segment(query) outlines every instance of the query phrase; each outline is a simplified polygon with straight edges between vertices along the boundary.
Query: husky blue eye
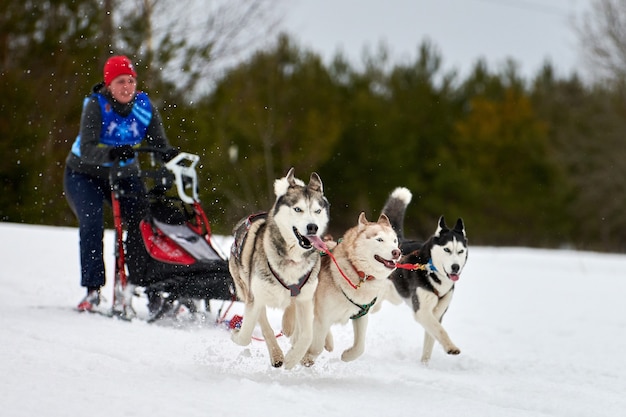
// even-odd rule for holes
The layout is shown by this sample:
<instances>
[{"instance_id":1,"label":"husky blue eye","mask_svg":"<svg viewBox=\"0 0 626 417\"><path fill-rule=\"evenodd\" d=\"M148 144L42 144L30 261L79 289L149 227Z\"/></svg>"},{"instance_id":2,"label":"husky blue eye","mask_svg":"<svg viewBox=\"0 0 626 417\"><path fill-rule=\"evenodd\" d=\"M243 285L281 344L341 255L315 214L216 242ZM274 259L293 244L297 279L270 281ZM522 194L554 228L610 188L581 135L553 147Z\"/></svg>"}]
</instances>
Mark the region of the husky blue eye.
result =
<instances>
[{"instance_id":1,"label":"husky blue eye","mask_svg":"<svg viewBox=\"0 0 626 417\"><path fill-rule=\"evenodd\" d=\"M294 207L294 212L295 210L298 214L299 213L304 211L299 207Z\"/></svg>"},{"instance_id":2,"label":"husky blue eye","mask_svg":"<svg viewBox=\"0 0 626 417\"><path fill-rule=\"evenodd\" d=\"M444 251L447 253L451 253L451 250L448 248L444 248Z\"/></svg>"},{"instance_id":3,"label":"husky blue eye","mask_svg":"<svg viewBox=\"0 0 626 417\"><path fill-rule=\"evenodd\" d=\"M323 209L319 209L315 211L316 214L320 214L322 210Z\"/></svg>"}]
</instances>

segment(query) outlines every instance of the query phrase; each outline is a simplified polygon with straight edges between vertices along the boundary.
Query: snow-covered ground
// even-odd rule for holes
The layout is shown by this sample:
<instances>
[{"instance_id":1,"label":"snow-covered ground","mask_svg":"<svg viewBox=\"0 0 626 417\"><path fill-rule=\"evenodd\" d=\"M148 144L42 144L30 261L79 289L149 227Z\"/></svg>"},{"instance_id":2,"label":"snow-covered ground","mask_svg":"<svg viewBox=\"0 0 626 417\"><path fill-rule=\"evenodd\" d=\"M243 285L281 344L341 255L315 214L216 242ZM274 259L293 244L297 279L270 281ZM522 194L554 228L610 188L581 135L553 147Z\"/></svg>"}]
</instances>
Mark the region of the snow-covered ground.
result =
<instances>
[{"instance_id":1,"label":"snow-covered ground","mask_svg":"<svg viewBox=\"0 0 626 417\"><path fill-rule=\"evenodd\" d=\"M462 354L448 357L437 344L430 366L420 364L422 330L412 319L409 307L387 304L370 318L366 353L353 363L343 363L339 354L352 340L351 325L334 327L336 352L323 352L314 368L276 369L270 367L264 343L255 341L247 348L230 342L228 330L213 325L214 317L205 324L168 325L126 322L72 310L84 293L79 284L77 229L0 223L2 263L0 270L0 412L1 416L150 416L376 416L458 416L471 417L546 416L581 417L622 416L626 408L626 361L621 353L626 347L626 277L626 256L569 251L475 247L470 248L468 264L456 287L455 299L443 322ZM277 329L281 313L272 310L270 318ZM107 231L106 246L112 248L112 233ZM236 303L230 313L241 312L241 305ZM113 255L109 250L107 257L112 272ZM103 293L111 299L110 286ZM286 347L288 339L278 339Z\"/></svg>"}]
</instances>

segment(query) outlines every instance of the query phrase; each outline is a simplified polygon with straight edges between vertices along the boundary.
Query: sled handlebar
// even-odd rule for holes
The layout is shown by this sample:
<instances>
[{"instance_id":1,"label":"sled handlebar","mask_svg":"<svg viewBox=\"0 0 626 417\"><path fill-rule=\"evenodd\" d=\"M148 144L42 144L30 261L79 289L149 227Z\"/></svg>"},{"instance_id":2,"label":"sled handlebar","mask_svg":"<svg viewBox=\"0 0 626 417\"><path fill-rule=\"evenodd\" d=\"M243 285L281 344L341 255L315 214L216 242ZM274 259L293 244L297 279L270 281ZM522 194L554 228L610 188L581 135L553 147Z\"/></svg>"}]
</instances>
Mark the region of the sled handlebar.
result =
<instances>
[{"instance_id":1,"label":"sled handlebar","mask_svg":"<svg viewBox=\"0 0 626 417\"><path fill-rule=\"evenodd\" d=\"M162 165L173 174L179 198L184 202L188 204L192 204L199 201L198 194L198 181L196 167L199 160L199 155L184 152L180 152L173 158ZM168 151L161 148L151 147L139 147L135 151L156 154L164 154ZM191 196L186 191L189 187L191 190Z\"/></svg>"},{"instance_id":2,"label":"sled handlebar","mask_svg":"<svg viewBox=\"0 0 626 417\"><path fill-rule=\"evenodd\" d=\"M191 204L198 201L197 173L195 169L200 157L197 155L184 152L180 152L179 154L165 164L165 167L173 173L179 197L184 203ZM185 185L190 182L191 188L191 197L185 191Z\"/></svg>"},{"instance_id":3,"label":"sled handlebar","mask_svg":"<svg viewBox=\"0 0 626 417\"><path fill-rule=\"evenodd\" d=\"M192 204L199 201L198 192L198 180L196 171L196 167L199 160L198 155L185 152L181 152L167 162L163 162L161 165L173 174L176 187L179 198L184 202L188 204ZM163 155L168 151L162 148L143 146L133 149L138 153L148 153L154 155ZM114 178L120 178L128 175L126 166L118 160L114 162L115 174L112 173L112 183ZM192 189L189 195L186 189ZM152 163L154 167L155 162L153 158Z\"/></svg>"}]
</instances>

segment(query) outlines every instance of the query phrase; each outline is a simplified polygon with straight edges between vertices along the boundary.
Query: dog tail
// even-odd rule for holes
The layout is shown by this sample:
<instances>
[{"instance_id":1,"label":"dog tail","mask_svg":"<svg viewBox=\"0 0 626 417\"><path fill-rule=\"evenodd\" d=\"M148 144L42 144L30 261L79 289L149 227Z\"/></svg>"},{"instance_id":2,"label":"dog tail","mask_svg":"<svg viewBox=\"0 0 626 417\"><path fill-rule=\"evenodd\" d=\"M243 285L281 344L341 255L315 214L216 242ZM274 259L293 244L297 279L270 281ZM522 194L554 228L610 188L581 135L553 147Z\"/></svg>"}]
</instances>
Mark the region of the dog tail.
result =
<instances>
[{"instance_id":1,"label":"dog tail","mask_svg":"<svg viewBox=\"0 0 626 417\"><path fill-rule=\"evenodd\" d=\"M391 224L399 239L403 240L403 226L406 209L412 198L412 194L406 187L397 187L389 196L383 208L382 213L386 215L389 219Z\"/></svg>"}]
</instances>

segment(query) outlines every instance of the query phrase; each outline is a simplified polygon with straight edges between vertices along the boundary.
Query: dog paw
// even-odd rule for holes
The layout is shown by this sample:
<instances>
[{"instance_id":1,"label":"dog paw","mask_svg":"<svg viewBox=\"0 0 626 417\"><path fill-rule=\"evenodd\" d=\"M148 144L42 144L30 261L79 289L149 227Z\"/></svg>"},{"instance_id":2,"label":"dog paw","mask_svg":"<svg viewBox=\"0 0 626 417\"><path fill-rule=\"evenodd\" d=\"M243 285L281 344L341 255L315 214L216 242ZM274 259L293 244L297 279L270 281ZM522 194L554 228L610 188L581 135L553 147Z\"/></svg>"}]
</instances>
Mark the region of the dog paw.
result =
<instances>
[{"instance_id":1,"label":"dog paw","mask_svg":"<svg viewBox=\"0 0 626 417\"><path fill-rule=\"evenodd\" d=\"M334 349L334 341L333 336L331 331L329 331L326 336L325 340L324 347L328 352L332 352Z\"/></svg>"},{"instance_id":2,"label":"dog paw","mask_svg":"<svg viewBox=\"0 0 626 417\"><path fill-rule=\"evenodd\" d=\"M285 369L290 370L294 368L299 361L292 358L286 357L285 359L284 366L285 364Z\"/></svg>"},{"instance_id":3,"label":"dog paw","mask_svg":"<svg viewBox=\"0 0 626 417\"><path fill-rule=\"evenodd\" d=\"M303 360L303 357L295 352L294 352L292 348L285 356L285 359L284 363L285 369L289 370L292 369Z\"/></svg>"},{"instance_id":4,"label":"dog paw","mask_svg":"<svg viewBox=\"0 0 626 417\"><path fill-rule=\"evenodd\" d=\"M361 356L364 350L362 349L358 349L353 347L353 348L348 349L343 352L341 357L342 361L347 362L353 361L354 360Z\"/></svg>"},{"instance_id":5,"label":"dog paw","mask_svg":"<svg viewBox=\"0 0 626 417\"><path fill-rule=\"evenodd\" d=\"M454 346L448 349L447 349L446 353L452 355L457 355L461 353L460 349L458 347Z\"/></svg>"},{"instance_id":6,"label":"dog paw","mask_svg":"<svg viewBox=\"0 0 626 417\"><path fill-rule=\"evenodd\" d=\"M307 355L301 360L301 364L306 367L311 367L313 366L315 362L314 358L308 355Z\"/></svg>"},{"instance_id":7,"label":"dog paw","mask_svg":"<svg viewBox=\"0 0 626 417\"><path fill-rule=\"evenodd\" d=\"M283 351L279 348L281 347L276 346L269 349L270 358L270 362L272 366L276 368L280 368L284 363L284 356Z\"/></svg>"},{"instance_id":8,"label":"dog paw","mask_svg":"<svg viewBox=\"0 0 626 417\"><path fill-rule=\"evenodd\" d=\"M231 340L235 343L241 346L246 346L251 343L251 338L247 338L247 340L243 337L242 336L239 329L236 329L232 331L231 336Z\"/></svg>"}]
</instances>

